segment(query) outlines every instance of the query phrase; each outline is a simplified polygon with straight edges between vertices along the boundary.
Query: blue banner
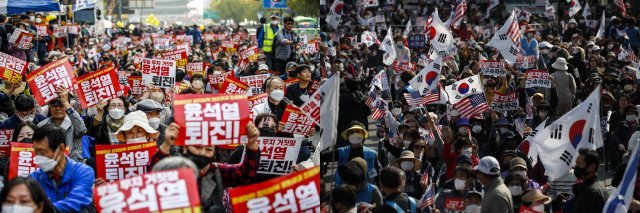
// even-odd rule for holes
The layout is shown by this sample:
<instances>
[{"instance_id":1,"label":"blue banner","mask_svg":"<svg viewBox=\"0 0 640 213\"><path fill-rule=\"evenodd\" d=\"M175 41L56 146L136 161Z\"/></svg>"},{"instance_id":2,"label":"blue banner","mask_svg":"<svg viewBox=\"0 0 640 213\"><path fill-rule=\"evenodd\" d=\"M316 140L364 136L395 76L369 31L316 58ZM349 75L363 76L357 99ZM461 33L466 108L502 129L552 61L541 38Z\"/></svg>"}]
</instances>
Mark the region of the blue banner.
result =
<instances>
[{"instance_id":1,"label":"blue banner","mask_svg":"<svg viewBox=\"0 0 640 213\"><path fill-rule=\"evenodd\" d=\"M285 0L263 0L263 9L280 9L287 8L287 1Z\"/></svg>"},{"instance_id":2,"label":"blue banner","mask_svg":"<svg viewBox=\"0 0 640 213\"><path fill-rule=\"evenodd\" d=\"M24 13L28 11L39 12L45 12L60 11L60 7L58 2L51 0L30 0L26 1L14 0L7 0L3 1L0 1L0 13L7 14L17 14Z\"/></svg>"},{"instance_id":3,"label":"blue banner","mask_svg":"<svg viewBox=\"0 0 640 213\"><path fill-rule=\"evenodd\" d=\"M417 48L426 48L426 40L425 35L409 35L408 40L408 47L412 49Z\"/></svg>"}]
</instances>

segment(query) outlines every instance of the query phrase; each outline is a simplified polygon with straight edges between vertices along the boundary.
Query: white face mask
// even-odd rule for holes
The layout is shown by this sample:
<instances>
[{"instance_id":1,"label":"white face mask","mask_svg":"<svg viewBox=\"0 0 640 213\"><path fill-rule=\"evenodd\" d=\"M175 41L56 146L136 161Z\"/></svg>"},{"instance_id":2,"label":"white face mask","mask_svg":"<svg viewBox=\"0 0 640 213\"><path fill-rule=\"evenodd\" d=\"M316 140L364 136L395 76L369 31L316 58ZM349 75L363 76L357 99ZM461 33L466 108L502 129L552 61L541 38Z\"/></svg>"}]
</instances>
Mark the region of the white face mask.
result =
<instances>
[{"instance_id":1,"label":"white face mask","mask_svg":"<svg viewBox=\"0 0 640 213\"><path fill-rule=\"evenodd\" d=\"M194 80L192 84L191 84L194 89L199 90L203 88L204 84L201 80Z\"/></svg>"},{"instance_id":2,"label":"white face mask","mask_svg":"<svg viewBox=\"0 0 640 213\"><path fill-rule=\"evenodd\" d=\"M472 152L472 149L470 148L465 149L461 150L461 154L469 156L471 156Z\"/></svg>"},{"instance_id":3,"label":"white face mask","mask_svg":"<svg viewBox=\"0 0 640 213\"><path fill-rule=\"evenodd\" d=\"M39 23L43 20L40 18L35 18L35 22L38 23Z\"/></svg>"},{"instance_id":4,"label":"white face mask","mask_svg":"<svg viewBox=\"0 0 640 213\"><path fill-rule=\"evenodd\" d=\"M57 159L56 159L52 159L45 156L37 155L36 156L34 159L34 163L41 169L45 172L48 172L54 169L58 162L57 163ZM54 158L57 154L58 153L58 149L57 148L54 154Z\"/></svg>"},{"instance_id":5,"label":"white face mask","mask_svg":"<svg viewBox=\"0 0 640 213\"><path fill-rule=\"evenodd\" d=\"M33 114L25 117L17 116L22 122L30 122L30 121L32 122L34 120L35 116L35 114Z\"/></svg>"},{"instance_id":6,"label":"white face mask","mask_svg":"<svg viewBox=\"0 0 640 213\"><path fill-rule=\"evenodd\" d=\"M468 205L467 207L466 205L465 212L468 213L480 213L481 207L478 205Z\"/></svg>"},{"instance_id":7,"label":"white face mask","mask_svg":"<svg viewBox=\"0 0 640 213\"><path fill-rule=\"evenodd\" d=\"M269 94L270 98L271 98L275 101L281 101L284 97L284 91L280 90L274 90Z\"/></svg>"},{"instance_id":8,"label":"white face mask","mask_svg":"<svg viewBox=\"0 0 640 213\"><path fill-rule=\"evenodd\" d=\"M35 208L34 207L17 204L15 204L11 205L7 204L2 206L2 212L5 213L19 213L34 212L35 210Z\"/></svg>"},{"instance_id":9,"label":"white face mask","mask_svg":"<svg viewBox=\"0 0 640 213\"><path fill-rule=\"evenodd\" d=\"M149 125L155 129L157 129L159 127L161 120L160 118L155 117L153 118L148 119Z\"/></svg>"},{"instance_id":10,"label":"white face mask","mask_svg":"<svg viewBox=\"0 0 640 213\"><path fill-rule=\"evenodd\" d=\"M542 118L546 118L546 117L548 114L549 113L545 111L541 111L539 112L538 113L539 117Z\"/></svg>"},{"instance_id":11,"label":"white face mask","mask_svg":"<svg viewBox=\"0 0 640 213\"><path fill-rule=\"evenodd\" d=\"M114 119L119 119L123 117L125 112L124 110L119 109L115 108L115 109L108 110L110 111L108 112L110 117Z\"/></svg>"},{"instance_id":12,"label":"white face mask","mask_svg":"<svg viewBox=\"0 0 640 213\"><path fill-rule=\"evenodd\" d=\"M509 191L510 191L512 196L520 196L522 193L522 187L520 186L509 186Z\"/></svg>"},{"instance_id":13,"label":"white face mask","mask_svg":"<svg viewBox=\"0 0 640 213\"><path fill-rule=\"evenodd\" d=\"M135 138L127 139L126 142L127 144L131 144L144 143L148 142L147 138L145 137L139 137Z\"/></svg>"},{"instance_id":14,"label":"white face mask","mask_svg":"<svg viewBox=\"0 0 640 213\"><path fill-rule=\"evenodd\" d=\"M545 49L547 48L543 49L542 48L542 53L547 54L549 53L549 49Z\"/></svg>"},{"instance_id":15,"label":"white face mask","mask_svg":"<svg viewBox=\"0 0 640 213\"><path fill-rule=\"evenodd\" d=\"M399 108L393 108L391 111L391 112L393 116L397 116L400 115L401 111L401 109Z\"/></svg>"},{"instance_id":16,"label":"white face mask","mask_svg":"<svg viewBox=\"0 0 640 213\"><path fill-rule=\"evenodd\" d=\"M276 20L272 20L274 21L271 21L272 26L273 25L277 25L279 22Z\"/></svg>"},{"instance_id":17,"label":"white face mask","mask_svg":"<svg viewBox=\"0 0 640 213\"><path fill-rule=\"evenodd\" d=\"M544 205L537 205L531 208L533 209L533 210L537 212L542 212L540 213L544 212Z\"/></svg>"},{"instance_id":18,"label":"white face mask","mask_svg":"<svg viewBox=\"0 0 640 213\"><path fill-rule=\"evenodd\" d=\"M458 129L460 134L467 134L467 129L464 127L462 127Z\"/></svg>"},{"instance_id":19,"label":"white face mask","mask_svg":"<svg viewBox=\"0 0 640 213\"><path fill-rule=\"evenodd\" d=\"M408 148L410 146L411 142L412 141L404 140L403 143L404 148Z\"/></svg>"},{"instance_id":20,"label":"white face mask","mask_svg":"<svg viewBox=\"0 0 640 213\"><path fill-rule=\"evenodd\" d=\"M631 122L635 122L636 118L636 116L632 115L627 115L626 117L626 121Z\"/></svg>"},{"instance_id":21,"label":"white face mask","mask_svg":"<svg viewBox=\"0 0 640 213\"><path fill-rule=\"evenodd\" d=\"M624 85L623 89L626 91L629 91L633 90L633 85Z\"/></svg>"},{"instance_id":22,"label":"white face mask","mask_svg":"<svg viewBox=\"0 0 640 213\"><path fill-rule=\"evenodd\" d=\"M461 179L455 178L454 181L454 185L456 190L461 191L463 190L466 184L466 181Z\"/></svg>"},{"instance_id":23,"label":"white face mask","mask_svg":"<svg viewBox=\"0 0 640 213\"><path fill-rule=\"evenodd\" d=\"M474 125L472 129L473 133L476 133L477 134L481 132L482 131L482 127L479 125Z\"/></svg>"},{"instance_id":24,"label":"white face mask","mask_svg":"<svg viewBox=\"0 0 640 213\"><path fill-rule=\"evenodd\" d=\"M412 161L404 161L400 162L400 165L401 169L405 171L409 171L413 170L414 166L414 162Z\"/></svg>"},{"instance_id":25,"label":"white face mask","mask_svg":"<svg viewBox=\"0 0 640 213\"><path fill-rule=\"evenodd\" d=\"M351 134L348 139L351 144L359 144L361 143L363 139L363 135L361 134L355 133L357 134Z\"/></svg>"},{"instance_id":26,"label":"white face mask","mask_svg":"<svg viewBox=\"0 0 640 213\"><path fill-rule=\"evenodd\" d=\"M527 177L527 172L525 171L517 171L513 173L517 174L522 177L525 178Z\"/></svg>"},{"instance_id":27,"label":"white face mask","mask_svg":"<svg viewBox=\"0 0 640 213\"><path fill-rule=\"evenodd\" d=\"M155 101L159 103L163 103L162 102L164 98L164 94L161 92L155 92L150 94L150 99Z\"/></svg>"}]
</instances>

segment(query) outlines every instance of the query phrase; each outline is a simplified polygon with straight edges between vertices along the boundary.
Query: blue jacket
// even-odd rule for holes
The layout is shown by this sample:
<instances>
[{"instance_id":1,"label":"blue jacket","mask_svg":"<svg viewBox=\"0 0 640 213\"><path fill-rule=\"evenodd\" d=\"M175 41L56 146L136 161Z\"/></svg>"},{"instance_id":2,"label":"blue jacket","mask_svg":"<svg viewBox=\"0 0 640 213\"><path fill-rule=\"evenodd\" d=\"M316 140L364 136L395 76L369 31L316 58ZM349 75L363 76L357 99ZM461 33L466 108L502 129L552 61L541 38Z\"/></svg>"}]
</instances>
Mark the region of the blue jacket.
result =
<instances>
[{"instance_id":1,"label":"blue jacket","mask_svg":"<svg viewBox=\"0 0 640 213\"><path fill-rule=\"evenodd\" d=\"M533 55L537 58L539 54L538 43L538 41L534 38L528 41L526 37L523 37L521 40L521 47L524 51L525 54L523 55L528 56Z\"/></svg>"},{"instance_id":2,"label":"blue jacket","mask_svg":"<svg viewBox=\"0 0 640 213\"><path fill-rule=\"evenodd\" d=\"M10 117L6 120L0 124L0 129L14 129L22 122L14 113L14 115ZM38 113L37 112L33 121L36 124L44 120L48 118L44 115Z\"/></svg>"},{"instance_id":3,"label":"blue jacket","mask_svg":"<svg viewBox=\"0 0 640 213\"><path fill-rule=\"evenodd\" d=\"M93 185L95 178L94 173L90 167L66 157L66 164L62 179L57 185L53 183L48 174L39 169L32 173L30 176L36 180L42 187L57 210L61 212L79 212L84 208L91 204L93 196Z\"/></svg>"}]
</instances>

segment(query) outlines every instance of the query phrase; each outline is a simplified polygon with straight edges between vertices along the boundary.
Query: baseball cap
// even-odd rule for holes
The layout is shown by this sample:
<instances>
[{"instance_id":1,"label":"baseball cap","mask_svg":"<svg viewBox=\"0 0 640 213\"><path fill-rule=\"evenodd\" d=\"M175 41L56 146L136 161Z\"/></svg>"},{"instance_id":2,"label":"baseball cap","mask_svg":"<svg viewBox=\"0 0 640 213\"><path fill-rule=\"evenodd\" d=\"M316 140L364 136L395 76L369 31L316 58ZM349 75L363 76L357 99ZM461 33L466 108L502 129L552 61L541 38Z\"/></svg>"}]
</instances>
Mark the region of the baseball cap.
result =
<instances>
[{"instance_id":1,"label":"baseball cap","mask_svg":"<svg viewBox=\"0 0 640 213\"><path fill-rule=\"evenodd\" d=\"M260 64L262 65L259 65L258 70L269 70L269 69L268 65L264 64Z\"/></svg>"},{"instance_id":2,"label":"baseball cap","mask_svg":"<svg viewBox=\"0 0 640 213\"><path fill-rule=\"evenodd\" d=\"M290 61L292 62L288 62L286 66L286 69L290 69L296 66L297 66L296 62Z\"/></svg>"},{"instance_id":3,"label":"baseball cap","mask_svg":"<svg viewBox=\"0 0 640 213\"><path fill-rule=\"evenodd\" d=\"M495 158L491 156L486 156L482 158L481 157L479 164L473 168L476 171L478 171L484 174L491 175L499 175L500 173L500 166L496 158Z\"/></svg>"}]
</instances>

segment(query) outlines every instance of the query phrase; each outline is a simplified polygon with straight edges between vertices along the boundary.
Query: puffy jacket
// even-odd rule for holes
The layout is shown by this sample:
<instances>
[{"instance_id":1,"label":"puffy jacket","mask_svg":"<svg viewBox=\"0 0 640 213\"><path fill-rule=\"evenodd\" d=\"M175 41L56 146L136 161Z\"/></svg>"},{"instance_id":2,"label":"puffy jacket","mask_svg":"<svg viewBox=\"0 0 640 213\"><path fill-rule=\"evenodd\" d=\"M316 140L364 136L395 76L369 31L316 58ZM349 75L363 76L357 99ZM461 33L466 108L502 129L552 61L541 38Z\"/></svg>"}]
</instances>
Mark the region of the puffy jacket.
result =
<instances>
[{"instance_id":1,"label":"puffy jacket","mask_svg":"<svg viewBox=\"0 0 640 213\"><path fill-rule=\"evenodd\" d=\"M70 150L69 156L73 159L78 161L82 160L82 138L87 131L87 129L83 120L78 113L74 109L72 113L68 113L64 120L59 127L65 130L66 144ZM51 117L38 123L38 128L48 124L56 125L53 118Z\"/></svg>"},{"instance_id":2,"label":"puffy jacket","mask_svg":"<svg viewBox=\"0 0 640 213\"><path fill-rule=\"evenodd\" d=\"M39 169L32 173L30 176L36 180L42 187L57 210L61 212L79 212L83 209L91 205L93 194L93 185L95 178L93 171L90 167L66 157L66 164L62 179L57 185L53 183L48 174Z\"/></svg>"}]
</instances>

